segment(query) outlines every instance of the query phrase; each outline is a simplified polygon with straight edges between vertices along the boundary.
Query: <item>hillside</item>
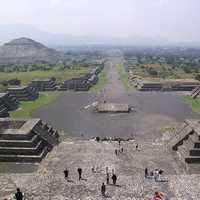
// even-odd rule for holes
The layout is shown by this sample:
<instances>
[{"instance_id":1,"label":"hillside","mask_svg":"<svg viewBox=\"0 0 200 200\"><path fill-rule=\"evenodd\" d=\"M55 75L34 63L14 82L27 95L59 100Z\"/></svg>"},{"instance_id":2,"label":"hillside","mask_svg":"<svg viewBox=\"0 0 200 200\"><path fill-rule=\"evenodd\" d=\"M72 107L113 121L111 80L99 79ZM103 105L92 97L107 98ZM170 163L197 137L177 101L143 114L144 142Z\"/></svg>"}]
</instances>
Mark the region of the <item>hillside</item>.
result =
<instances>
[{"instance_id":1,"label":"hillside","mask_svg":"<svg viewBox=\"0 0 200 200\"><path fill-rule=\"evenodd\" d=\"M0 49L0 64L32 64L45 63L54 64L58 62L59 61L64 60L64 54L53 49L51 49L47 47L40 43L28 38L18 38L20 39L15 39L9 42L4 44Z\"/></svg>"}]
</instances>

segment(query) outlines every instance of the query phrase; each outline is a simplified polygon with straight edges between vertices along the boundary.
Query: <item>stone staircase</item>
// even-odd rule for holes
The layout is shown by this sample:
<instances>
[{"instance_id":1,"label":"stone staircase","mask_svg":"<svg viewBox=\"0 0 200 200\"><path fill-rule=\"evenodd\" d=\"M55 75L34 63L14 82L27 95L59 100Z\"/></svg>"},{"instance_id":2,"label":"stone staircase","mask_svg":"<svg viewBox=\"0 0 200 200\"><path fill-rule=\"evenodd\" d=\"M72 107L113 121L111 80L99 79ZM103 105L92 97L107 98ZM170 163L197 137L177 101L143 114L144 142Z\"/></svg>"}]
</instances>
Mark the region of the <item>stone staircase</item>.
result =
<instances>
[{"instance_id":1,"label":"stone staircase","mask_svg":"<svg viewBox=\"0 0 200 200\"><path fill-rule=\"evenodd\" d=\"M2 100L0 98L0 117L9 117L8 109L6 108Z\"/></svg>"},{"instance_id":2,"label":"stone staircase","mask_svg":"<svg viewBox=\"0 0 200 200\"><path fill-rule=\"evenodd\" d=\"M193 120L186 120L184 124L180 127L176 134L171 140L169 143L170 148L175 152L176 152L178 156L180 161L185 164L185 167L188 172L193 173L194 164L198 164L199 167L200 165L200 125L199 121ZM195 171L196 173L196 168Z\"/></svg>"},{"instance_id":3,"label":"stone staircase","mask_svg":"<svg viewBox=\"0 0 200 200\"><path fill-rule=\"evenodd\" d=\"M195 88L192 92L190 96L195 99L200 93L200 86L199 86Z\"/></svg>"},{"instance_id":4,"label":"stone staircase","mask_svg":"<svg viewBox=\"0 0 200 200\"><path fill-rule=\"evenodd\" d=\"M4 119L0 119L0 162L40 162L54 146L58 144L58 136L59 138L58 132L48 125L43 122L39 119L34 119L25 121L21 120ZM48 129L44 128L47 126L50 128Z\"/></svg>"}]
</instances>

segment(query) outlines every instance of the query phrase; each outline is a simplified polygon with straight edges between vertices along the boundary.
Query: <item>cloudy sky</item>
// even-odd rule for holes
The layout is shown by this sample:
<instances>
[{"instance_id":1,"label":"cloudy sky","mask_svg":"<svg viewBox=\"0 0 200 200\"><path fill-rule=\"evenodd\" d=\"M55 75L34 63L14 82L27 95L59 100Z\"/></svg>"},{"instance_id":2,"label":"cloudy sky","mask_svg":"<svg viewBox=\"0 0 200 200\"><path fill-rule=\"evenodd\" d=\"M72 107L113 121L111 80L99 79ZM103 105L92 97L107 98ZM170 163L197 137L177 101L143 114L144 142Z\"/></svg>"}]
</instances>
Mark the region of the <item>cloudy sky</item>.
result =
<instances>
[{"instance_id":1,"label":"cloudy sky","mask_svg":"<svg viewBox=\"0 0 200 200\"><path fill-rule=\"evenodd\" d=\"M172 41L195 42L200 41L200 0L0 0L0 24L30 24L37 28L54 33L62 33L76 35L110 36L121 37L136 37L161 38Z\"/></svg>"}]
</instances>

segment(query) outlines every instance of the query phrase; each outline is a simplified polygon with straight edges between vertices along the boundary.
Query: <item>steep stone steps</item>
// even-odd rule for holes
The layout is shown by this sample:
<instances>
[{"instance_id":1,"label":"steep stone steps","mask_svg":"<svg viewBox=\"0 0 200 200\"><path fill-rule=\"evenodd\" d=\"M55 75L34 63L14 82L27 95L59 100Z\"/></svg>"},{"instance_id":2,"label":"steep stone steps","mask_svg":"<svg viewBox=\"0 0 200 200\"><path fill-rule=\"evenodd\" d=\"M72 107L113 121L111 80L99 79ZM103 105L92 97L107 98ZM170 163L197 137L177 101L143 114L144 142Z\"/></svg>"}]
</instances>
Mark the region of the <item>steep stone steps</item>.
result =
<instances>
[{"instance_id":1,"label":"steep stone steps","mask_svg":"<svg viewBox=\"0 0 200 200\"><path fill-rule=\"evenodd\" d=\"M9 139L16 140L31 140L34 135L35 135L34 132L30 131L32 132L26 133L20 133L16 132L11 129L12 130L7 130L3 133L4 134L0 133L0 139L3 140L11 140Z\"/></svg>"},{"instance_id":2,"label":"steep stone steps","mask_svg":"<svg viewBox=\"0 0 200 200\"><path fill-rule=\"evenodd\" d=\"M20 120L13 120L9 118L4 119L0 119L0 162L40 162L42 158L46 155L45 151L50 151L54 146L58 144L58 139L59 135L58 132L48 125L42 126L44 123L40 119ZM23 156L25 156L24 158L23 160Z\"/></svg>"},{"instance_id":3,"label":"steep stone steps","mask_svg":"<svg viewBox=\"0 0 200 200\"><path fill-rule=\"evenodd\" d=\"M43 141L41 139L36 145L35 147L0 147L0 155L4 154L5 155L11 155L9 154L16 155L36 155L40 154L43 149L44 145Z\"/></svg>"},{"instance_id":4,"label":"steep stone steps","mask_svg":"<svg viewBox=\"0 0 200 200\"><path fill-rule=\"evenodd\" d=\"M4 106L6 105L1 104L1 101L0 104L0 117L8 117L9 116L8 109Z\"/></svg>"},{"instance_id":5,"label":"steep stone steps","mask_svg":"<svg viewBox=\"0 0 200 200\"><path fill-rule=\"evenodd\" d=\"M189 156L185 158L185 162L188 163L200 163L200 156Z\"/></svg>"},{"instance_id":6,"label":"steep stone steps","mask_svg":"<svg viewBox=\"0 0 200 200\"><path fill-rule=\"evenodd\" d=\"M169 145L172 149L176 151L180 145L182 145L184 140L190 135L193 133L193 129L186 124L184 124L181 128L171 140L169 143Z\"/></svg>"},{"instance_id":7,"label":"steep stone steps","mask_svg":"<svg viewBox=\"0 0 200 200\"><path fill-rule=\"evenodd\" d=\"M26 147L32 147L36 145L39 141L40 139L37 135L33 135L32 139L30 140L2 140L1 138L0 143L0 147L23 147L21 146Z\"/></svg>"},{"instance_id":8,"label":"steep stone steps","mask_svg":"<svg viewBox=\"0 0 200 200\"><path fill-rule=\"evenodd\" d=\"M39 162L45 157L48 152L48 151L47 147L45 147L42 152L38 155L12 155L0 154L0 162L23 162L21 163L26 162L24 163L32 162L30 163L35 162Z\"/></svg>"}]
</instances>

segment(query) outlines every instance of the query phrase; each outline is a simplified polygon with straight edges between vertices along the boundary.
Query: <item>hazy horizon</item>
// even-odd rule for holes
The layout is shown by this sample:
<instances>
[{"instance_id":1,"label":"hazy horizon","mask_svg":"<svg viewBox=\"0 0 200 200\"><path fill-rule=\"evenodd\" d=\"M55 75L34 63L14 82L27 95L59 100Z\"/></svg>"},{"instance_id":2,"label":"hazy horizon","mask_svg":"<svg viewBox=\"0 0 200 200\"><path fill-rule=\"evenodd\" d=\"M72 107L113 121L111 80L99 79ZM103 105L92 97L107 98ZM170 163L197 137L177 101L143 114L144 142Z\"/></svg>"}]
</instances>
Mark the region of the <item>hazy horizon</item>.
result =
<instances>
[{"instance_id":1,"label":"hazy horizon","mask_svg":"<svg viewBox=\"0 0 200 200\"><path fill-rule=\"evenodd\" d=\"M1 5L0 10L0 32L2 27L13 25L12 32L16 32L15 35L10 33L12 29L2 29L3 35L0 41L3 41L7 39L5 35L21 36L23 33L23 27L20 31L17 25L27 25L35 30L41 30L43 34L47 33L65 35L70 35L76 37L80 36L100 38L102 41L111 38L125 40L128 44L128 41L146 42L145 40L157 43L185 43L200 45L200 19L198 15L200 5L200 1L196 0L110 0L59 0L19 0L15 1L9 0L6 1L0 0ZM39 39L39 32L37 37L34 38ZM31 30L29 30L30 34L31 36Z\"/></svg>"}]
</instances>

